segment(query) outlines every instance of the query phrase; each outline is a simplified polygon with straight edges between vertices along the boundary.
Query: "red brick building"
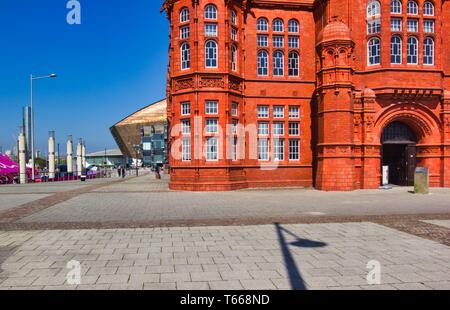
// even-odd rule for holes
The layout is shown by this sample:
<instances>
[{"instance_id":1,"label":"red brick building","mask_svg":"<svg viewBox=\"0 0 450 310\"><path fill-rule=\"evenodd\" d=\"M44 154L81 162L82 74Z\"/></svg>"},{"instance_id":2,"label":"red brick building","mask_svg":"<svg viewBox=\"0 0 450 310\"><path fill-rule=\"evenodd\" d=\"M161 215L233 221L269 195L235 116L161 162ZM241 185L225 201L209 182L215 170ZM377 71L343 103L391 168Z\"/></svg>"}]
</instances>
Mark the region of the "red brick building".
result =
<instances>
[{"instance_id":1,"label":"red brick building","mask_svg":"<svg viewBox=\"0 0 450 310\"><path fill-rule=\"evenodd\" d=\"M302 186L326 190L346 190L379 188L382 176L382 166L388 166L390 183L401 185L411 184L415 167L429 167L431 186L450 187L450 21L450 0L166 0L163 6L170 22L170 60L167 91L171 154L171 188L186 190L229 190L249 187Z\"/></svg>"}]
</instances>

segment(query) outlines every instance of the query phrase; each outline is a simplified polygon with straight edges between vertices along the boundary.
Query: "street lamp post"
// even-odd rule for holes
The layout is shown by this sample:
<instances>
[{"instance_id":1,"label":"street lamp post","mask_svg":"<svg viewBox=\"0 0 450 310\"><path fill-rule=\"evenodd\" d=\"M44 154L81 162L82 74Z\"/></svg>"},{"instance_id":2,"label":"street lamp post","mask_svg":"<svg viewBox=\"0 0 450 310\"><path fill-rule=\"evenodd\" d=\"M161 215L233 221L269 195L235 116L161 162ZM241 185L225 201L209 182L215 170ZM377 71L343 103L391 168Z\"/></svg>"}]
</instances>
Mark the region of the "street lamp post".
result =
<instances>
[{"instance_id":1,"label":"street lamp post","mask_svg":"<svg viewBox=\"0 0 450 310\"><path fill-rule=\"evenodd\" d=\"M139 156L141 148L141 146L137 144L133 145L133 147L136 153L136 165L135 163L136 167L135 167L136 169L136 176L140 175L139 174L138 170L139 172L138 164Z\"/></svg>"},{"instance_id":2,"label":"street lamp post","mask_svg":"<svg viewBox=\"0 0 450 310\"><path fill-rule=\"evenodd\" d=\"M56 74L52 74L47 76L33 77L32 73L30 76L30 99L31 119L31 149L32 157L31 155L32 167L32 182L36 181L35 180L35 158L34 127L34 119L33 98L33 81L48 78L56 78L57 76Z\"/></svg>"}]
</instances>

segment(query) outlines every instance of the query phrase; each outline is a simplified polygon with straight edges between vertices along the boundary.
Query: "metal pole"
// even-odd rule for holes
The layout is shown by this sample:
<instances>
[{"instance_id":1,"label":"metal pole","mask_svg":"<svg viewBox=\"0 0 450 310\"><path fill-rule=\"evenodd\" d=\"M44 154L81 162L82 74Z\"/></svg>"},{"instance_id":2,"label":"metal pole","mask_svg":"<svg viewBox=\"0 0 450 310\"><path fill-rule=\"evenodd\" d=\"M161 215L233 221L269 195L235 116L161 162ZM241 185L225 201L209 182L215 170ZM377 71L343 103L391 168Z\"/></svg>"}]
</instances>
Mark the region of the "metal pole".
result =
<instances>
[{"instance_id":1,"label":"metal pole","mask_svg":"<svg viewBox=\"0 0 450 310\"><path fill-rule=\"evenodd\" d=\"M32 182L36 181L35 180L35 154L34 135L34 116L33 97L33 76L31 73L30 78L30 98L31 118L31 149L32 157L31 155L32 173Z\"/></svg>"}]
</instances>

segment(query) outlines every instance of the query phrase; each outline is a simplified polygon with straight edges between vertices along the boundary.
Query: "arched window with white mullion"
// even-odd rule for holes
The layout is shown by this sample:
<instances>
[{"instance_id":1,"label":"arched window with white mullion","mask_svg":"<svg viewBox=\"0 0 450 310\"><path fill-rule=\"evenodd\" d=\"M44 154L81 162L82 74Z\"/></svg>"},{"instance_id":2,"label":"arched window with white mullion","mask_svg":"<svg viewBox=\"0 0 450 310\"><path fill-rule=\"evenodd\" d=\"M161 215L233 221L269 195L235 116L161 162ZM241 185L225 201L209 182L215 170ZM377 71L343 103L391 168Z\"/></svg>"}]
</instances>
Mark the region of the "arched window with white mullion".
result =
<instances>
[{"instance_id":1,"label":"arched window with white mullion","mask_svg":"<svg viewBox=\"0 0 450 310\"><path fill-rule=\"evenodd\" d=\"M432 2L428 1L424 3L423 10L423 14L427 16L434 16L434 4Z\"/></svg>"},{"instance_id":2,"label":"arched window with white mullion","mask_svg":"<svg viewBox=\"0 0 450 310\"><path fill-rule=\"evenodd\" d=\"M273 75L276 76L284 76L284 56L283 52L279 51L275 51L273 57Z\"/></svg>"},{"instance_id":3,"label":"arched window with white mullion","mask_svg":"<svg viewBox=\"0 0 450 310\"><path fill-rule=\"evenodd\" d=\"M217 10L216 6L212 4L209 4L205 6L204 13L204 18L207 19L212 20L216 20L217 18Z\"/></svg>"},{"instance_id":4,"label":"arched window with white mullion","mask_svg":"<svg viewBox=\"0 0 450 310\"><path fill-rule=\"evenodd\" d=\"M407 63L410 64L418 64L418 41L416 37L409 37L407 43Z\"/></svg>"},{"instance_id":5,"label":"arched window with white mullion","mask_svg":"<svg viewBox=\"0 0 450 310\"><path fill-rule=\"evenodd\" d=\"M268 55L267 51L263 50L262 50L258 52L257 62L258 68L258 76L267 76L268 74Z\"/></svg>"},{"instance_id":6,"label":"arched window with white mullion","mask_svg":"<svg viewBox=\"0 0 450 310\"><path fill-rule=\"evenodd\" d=\"M381 60L381 42L379 38L371 38L368 42L367 46L368 50L368 65L370 66L375 65L379 65Z\"/></svg>"},{"instance_id":7,"label":"arched window with white mullion","mask_svg":"<svg viewBox=\"0 0 450 310\"><path fill-rule=\"evenodd\" d=\"M260 32L268 32L268 20L266 18L262 17L257 19L257 31Z\"/></svg>"},{"instance_id":8,"label":"arched window with white mullion","mask_svg":"<svg viewBox=\"0 0 450 310\"><path fill-rule=\"evenodd\" d=\"M416 15L418 14L418 5L416 1L409 0L407 4L407 14Z\"/></svg>"},{"instance_id":9,"label":"arched window with white mullion","mask_svg":"<svg viewBox=\"0 0 450 310\"><path fill-rule=\"evenodd\" d=\"M273 32L284 32L284 25L283 20L282 20L278 18L276 18L273 22L273 27L272 27Z\"/></svg>"},{"instance_id":10,"label":"arched window with white mullion","mask_svg":"<svg viewBox=\"0 0 450 310\"><path fill-rule=\"evenodd\" d=\"M367 8L367 33L370 34L377 33L381 32L381 6L379 1L373 0L368 3Z\"/></svg>"},{"instance_id":11,"label":"arched window with white mullion","mask_svg":"<svg viewBox=\"0 0 450 310\"><path fill-rule=\"evenodd\" d=\"M390 8L390 12L393 14L401 14L402 12L402 4L400 0L391 0Z\"/></svg>"},{"instance_id":12,"label":"arched window with white mullion","mask_svg":"<svg viewBox=\"0 0 450 310\"><path fill-rule=\"evenodd\" d=\"M180 14L180 22L182 23L189 22L190 18L189 9L186 7L185 7L181 9Z\"/></svg>"},{"instance_id":13,"label":"arched window with white mullion","mask_svg":"<svg viewBox=\"0 0 450 310\"><path fill-rule=\"evenodd\" d=\"M299 54L296 52L290 52L288 56L288 75L291 77L298 77L299 75Z\"/></svg>"},{"instance_id":14,"label":"arched window with white mullion","mask_svg":"<svg viewBox=\"0 0 450 310\"><path fill-rule=\"evenodd\" d=\"M187 43L183 43L180 48L181 58L181 69L184 70L189 69L190 67L190 45Z\"/></svg>"},{"instance_id":15,"label":"arched window with white mullion","mask_svg":"<svg viewBox=\"0 0 450 310\"><path fill-rule=\"evenodd\" d=\"M211 40L206 42L205 47L205 67L208 68L217 68L217 44L215 41Z\"/></svg>"},{"instance_id":16,"label":"arched window with white mullion","mask_svg":"<svg viewBox=\"0 0 450 310\"><path fill-rule=\"evenodd\" d=\"M393 36L391 39L391 64L401 64L402 62L402 39L398 36Z\"/></svg>"},{"instance_id":17,"label":"arched window with white mullion","mask_svg":"<svg viewBox=\"0 0 450 310\"><path fill-rule=\"evenodd\" d=\"M427 37L424 41L423 54L424 60L423 58L424 65L434 65L434 41L431 37Z\"/></svg>"}]
</instances>

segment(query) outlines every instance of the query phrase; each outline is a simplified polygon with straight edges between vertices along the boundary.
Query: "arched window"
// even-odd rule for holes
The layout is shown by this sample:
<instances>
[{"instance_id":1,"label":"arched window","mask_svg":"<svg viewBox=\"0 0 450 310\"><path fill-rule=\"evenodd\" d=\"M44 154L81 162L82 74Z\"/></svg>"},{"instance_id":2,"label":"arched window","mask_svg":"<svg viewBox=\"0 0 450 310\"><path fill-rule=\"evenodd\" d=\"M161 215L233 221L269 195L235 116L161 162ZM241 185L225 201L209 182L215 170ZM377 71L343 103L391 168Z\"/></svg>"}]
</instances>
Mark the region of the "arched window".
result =
<instances>
[{"instance_id":1,"label":"arched window","mask_svg":"<svg viewBox=\"0 0 450 310\"><path fill-rule=\"evenodd\" d=\"M380 2L376 1L370 1L367 6L367 17L375 17L381 15L381 7Z\"/></svg>"},{"instance_id":2,"label":"arched window","mask_svg":"<svg viewBox=\"0 0 450 310\"><path fill-rule=\"evenodd\" d=\"M233 25L237 25L237 15L236 11L232 10L231 13L231 21Z\"/></svg>"},{"instance_id":3,"label":"arched window","mask_svg":"<svg viewBox=\"0 0 450 310\"><path fill-rule=\"evenodd\" d=\"M400 0L392 0L391 3L390 8L390 12L394 14L401 14L402 12L402 4Z\"/></svg>"},{"instance_id":4,"label":"arched window","mask_svg":"<svg viewBox=\"0 0 450 310\"><path fill-rule=\"evenodd\" d=\"M284 74L284 54L280 51L275 51L273 57L273 75L276 76L283 76Z\"/></svg>"},{"instance_id":5,"label":"arched window","mask_svg":"<svg viewBox=\"0 0 450 310\"><path fill-rule=\"evenodd\" d=\"M258 52L258 76L267 76L268 74L268 53L265 51L263 50Z\"/></svg>"},{"instance_id":6,"label":"arched window","mask_svg":"<svg viewBox=\"0 0 450 310\"><path fill-rule=\"evenodd\" d=\"M267 32L268 30L268 20L265 18L262 17L257 20L257 31Z\"/></svg>"},{"instance_id":7,"label":"arched window","mask_svg":"<svg viewBox=\"0 0 450 310\"><path fill-rule=\"evenodd\" d=\"M217 9L215 5L210 4L205 7L204 14L205 19L217 19Z\"/></svg>"},{"instance_id":8,"label":"arched window","mask_svg":"<svg viewBox=\"0 0 450 310\"><path fill-rule=\"evenodd\" d=\"M282 20L278 18L273 21L273 29L271 29L275 32L283 32L284 30L284 25Z\"/></svg>"},{"instance_id":9,"label":"arched window","mask_svg":"<svg viewBox=\"0 0 450 310\"><path fill-rule=\"evenodd\" d=\"M418 41L416 37L409 37L407 43L407 63L410 64L417 64L418 62Z\"/></svg>"},{"instance_id":10,"label":"arched window","mask_svg":"<svg viewBox=\"0 0 450 310\"><path fill-rule=\"evenodd\" d=\"M398 36L393 36L391 39L391 63L394 64L401 64L402 62L402 41L400 37Z\"/></svg>"},{"instance_id":11,"label":"arched window","mask_svg":"<svg viewBox=\"0 0 450 310\"><path fill-rule=\"evenodd\" d=\"M217 68L217 43L214 41L207 41L205 45L205 67L208 68Z\"/></svg>"},{"instance_id":12,"label":"arched window","mask_svg":"<svg viewBox=\"0 0 450 310\"><path fill-rule=\"evenodd\" d=\"M417 2L413 1L408 1L407 6L407 14L411 14L416 15L418 14L418 6Z\"/></svg>"},{"instance_id":13,"label":"arched window","mask_svg":"<svg viewBox=\"0 0 450 310\"><path fill-rule=\"evenodd\" d=\"M428 37L424 39L424 64L427 65L434 65L434 41L432 38Z\"/></svg>"},{"instance_id":14,"label":"arched window","mask_svg":"<svg viewBox=\"0 0 450 310\"><path fill-rule=\"evenodd\" d=\"M288 71L289 76L294 77L300 76L299 75L299 54L295 52L290 52L288 56Z\"/></svg>"},{"instance_id":15,"label":"arched window","mask_svg":"<svg viewBox=\"0 0 450 310\"><path fill-rule=\"evenodd\" d=\"M298 33L299 31L299 24L297 20L291 19L290 21L289 19L288 26L288 32L291 33Z\"/></svg>"},{"instance_id":16,"label":"arched window","mask_svg":"<svg viewBox=\"0 0 450 310\"><path fill-rule=\"evenodd\" d=\"M189 69L190 67L190 47L188 43L183 43L181 46L180 51L181 49L181 68L182 70Z\"/></svg>"},{"instance_id":17,"label":"arched window","mask_svg":"<svg viewBox=\"0 0 450 310\"><path fill-rule=\"evenodd\" d=\"M232 45L231 50L231 59L232 69L233 71L237 71L237 60L238 62L237 53L237 49L235 45Z\"/></svg>"},{"instance_id":18,"label":"arched window","mask_svg":"<svg viewBox=\"0 0 450 310\"><path fill-rule=\"evenodd\" d=\"M424 11L424 15L430 16L434 16L434 7L433 3L432 3L428 1L424 3L424 8L423 6Z\"/></svg>"},{"instance_id":19,"label":"arched window","mask_svg":"<svg viewBox=\"0 0 450 310\"><path fill-rule=\"evenodd\" d=\"M377 1L372 1L368 3L367 8L367 33L370 34L377 33L381 32L381 7L379 2Z\"/></svg>"},{"instance_id":20,"label":"arched window","mask_svg":"<svg viewBox=\"0 0 450 310\"><path fill-rule=\"evenodd\" d=\"M381 50L380 43L380 39L378 38L373 38L368 41L368 65L375 65L380 64L380 54Z\"/></svg>"},{"instance_id":21,"label":"arched window","mask_svg":"<svg viewBox=\"0 0 450 310\"><path fill-rule=\"evenodd\" d=\"M188 22L189 22L190 18L189 11L189 9L185 7L181 9L180 14L180 21L181 23Z\"/></svg>"}]
</instances>

